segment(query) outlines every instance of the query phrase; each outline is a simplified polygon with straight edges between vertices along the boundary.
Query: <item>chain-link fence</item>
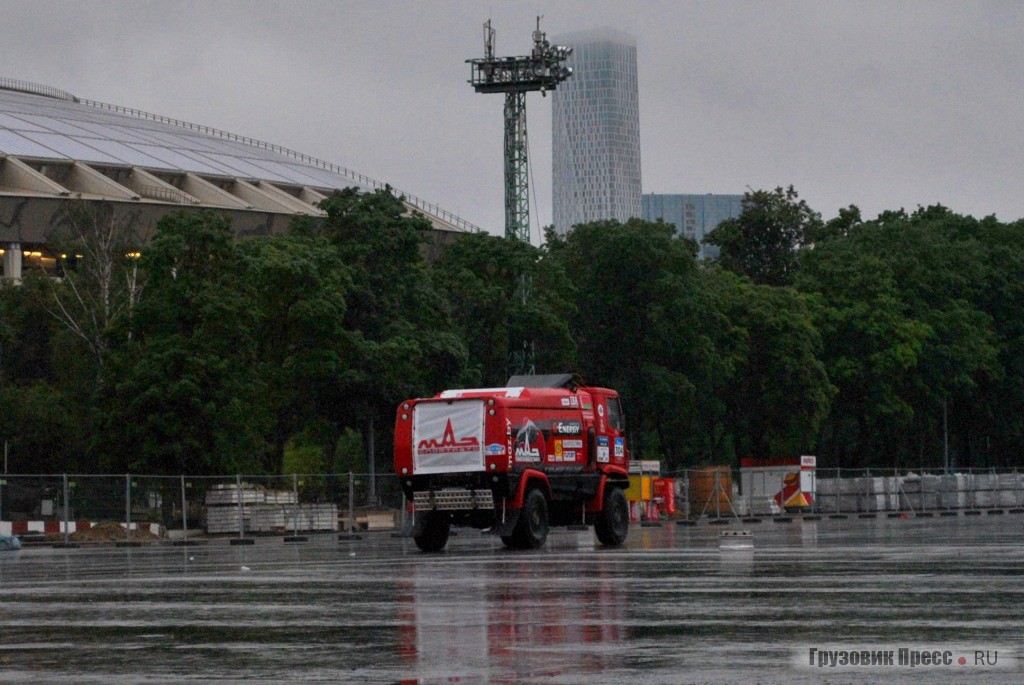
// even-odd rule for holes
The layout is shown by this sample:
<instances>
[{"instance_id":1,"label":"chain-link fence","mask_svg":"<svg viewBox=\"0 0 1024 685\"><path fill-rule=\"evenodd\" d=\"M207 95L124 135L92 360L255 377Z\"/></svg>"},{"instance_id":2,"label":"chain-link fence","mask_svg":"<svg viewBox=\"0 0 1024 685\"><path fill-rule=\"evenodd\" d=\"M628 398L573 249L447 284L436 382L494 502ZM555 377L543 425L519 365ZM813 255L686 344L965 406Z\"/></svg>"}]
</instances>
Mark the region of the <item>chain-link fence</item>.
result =
<instances>
[{"instance_id":1,"label":"chain-link fence","mask_svg":"<svg viewBox=\"0 0 1024 685\"><path fill-rule=\"evenodd\" d=\"M345 473L313 475L196 477L184 476L63 474L59 475L0 475L0 535L38 536L67 541L137 541L149 538L184 540L201 535L249 539L262 535L298 535L399 529L410 515L398 479L392 474ZM687 519L773 516L796 512L823 515L929 514L947 512L1024 511L1024 470L961 470L957 472L865 469L801 469L798 464L763 468L735 468L724 466L632 475L628 496L635 521L667 516Z\"/></svg>"},{"instance_id":2,"label":"chain-link fence","mask_svg":"<svg viewBox=\"0 0 1024 685\"><path fill-rule=\"evenodd\" d=\"M686 518L784 515L788 513L835 514L923 514L947 512L971 513L982 510L1012 510L1024 508L1024 469L962 469L949 474L943 470L802 468L797 464L762 468L736 468L722 466L664 472L657 476L650 476L653 482L651 498L660 506L665 499L656 486L658 482L671 481L676 512Z\"/></svg>"},{"instance_id":3,"label":"chain-link fence","mask_svg":"<svg viewBox=\"0 0 1024 685\"><path fill-rule=\"evenodd\" d=\"M269 476L240 475L217 477L131 475L0 475L0 535L58 538L66 542L121 541L128 542L154 538L188 539L200 535L247 538L262 535L291 535L393 529L401 526L407 517L404 497L394 474L344 474Z\"/></svg>"}]
</instances>

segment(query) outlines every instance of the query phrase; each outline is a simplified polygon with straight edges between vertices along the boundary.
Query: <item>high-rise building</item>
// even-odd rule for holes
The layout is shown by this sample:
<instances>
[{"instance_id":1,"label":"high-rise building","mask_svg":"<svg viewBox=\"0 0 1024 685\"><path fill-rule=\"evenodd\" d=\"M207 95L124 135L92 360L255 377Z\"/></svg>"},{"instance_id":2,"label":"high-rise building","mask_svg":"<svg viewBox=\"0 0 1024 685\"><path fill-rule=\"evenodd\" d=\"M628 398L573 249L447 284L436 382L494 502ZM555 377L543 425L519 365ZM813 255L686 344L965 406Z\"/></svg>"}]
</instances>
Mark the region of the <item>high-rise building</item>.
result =
<instances>
[{"instance_id":1,"label":"high-rise building","mask_svg":"<svg viewBox=\"0 0 1024 685\"><path fill-rule=\"evenodd\" d=\"M718 254L718 246L704 245L703 238L724 220L737 217L742 209L743 195L723 194L644 194L642 198L642 218L647 221L655 221L661 219L675 226L677 234L694 240L699 246L698 258L716 258Z\"/></svg>"},{"instance_id":2,"label":"high-rise building","mask_svg":"<svg viewBox=\"0 0 1024 685\"><path fill-rule=\"evenodd\" d=\"M636 39L615 29L598 29L562 35L552 39L555 44L571 46L574 51L565 64L573 69L573 75L552 93L553 131L553 221L557 231L563 234L578 223L611 219L623 221L641 215L641 173Z\"/></svg>"}]
</instances>

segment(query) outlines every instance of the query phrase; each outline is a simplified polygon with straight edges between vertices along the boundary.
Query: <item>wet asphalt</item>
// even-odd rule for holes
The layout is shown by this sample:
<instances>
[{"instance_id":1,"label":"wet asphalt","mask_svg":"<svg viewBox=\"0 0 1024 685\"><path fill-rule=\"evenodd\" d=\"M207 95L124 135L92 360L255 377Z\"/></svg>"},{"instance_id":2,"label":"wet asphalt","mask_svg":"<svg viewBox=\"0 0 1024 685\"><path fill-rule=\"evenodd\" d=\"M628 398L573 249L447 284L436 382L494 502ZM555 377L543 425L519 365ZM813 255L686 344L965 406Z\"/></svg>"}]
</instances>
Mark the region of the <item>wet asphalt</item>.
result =
<instances>
[{"instance_id":1,"label":"wet asphalt","mask_svg":"<svg viewBox=\"0 0 1024 685\"><path fill-rule=\"evenodd\" d=\"M554 531L543 550L506 551L497 539L462 529L443 554L421 554L410 540L375 532L349 542L328 534L289 544L278 537L257 539L253 545L230 545L222 538L200 546L32 548L0 553L0 683L590 683L786 683L1024 683L1024 514L1002 516L802 520L711 526L633 527L624 548L602 549L591 532ZM893 651L898 663L863 666L817 665L811 649L827 652ZM898 664L900 649L949 653L939 666ZM739 535L720 540L721 530L750 530L754 549L734 548L747 540Z\"/></svg>"}]
</instances>

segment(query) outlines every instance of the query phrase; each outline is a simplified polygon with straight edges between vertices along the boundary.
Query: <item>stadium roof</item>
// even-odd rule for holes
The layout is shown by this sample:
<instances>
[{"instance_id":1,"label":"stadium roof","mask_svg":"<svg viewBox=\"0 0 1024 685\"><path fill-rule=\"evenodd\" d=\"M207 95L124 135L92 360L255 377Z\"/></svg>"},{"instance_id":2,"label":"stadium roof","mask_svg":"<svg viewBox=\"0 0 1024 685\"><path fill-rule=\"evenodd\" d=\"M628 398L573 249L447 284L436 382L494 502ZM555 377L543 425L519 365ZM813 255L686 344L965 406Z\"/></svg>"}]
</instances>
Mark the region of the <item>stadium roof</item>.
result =
<instances>
[{"instance_id":1,"label":"stadium roof","mask_svg":"<svg viewBox=\"0 0 1024 685\"><path fill-rule=\"evenodd\" d=\"M104 199L181 209L183 205L276 215L323 214L315 205L335 190L354 186L366 190L385 188L385 184L351 170L278 146L203 126L127 108L81 99L55 88L0 77L0 198L18 197ZM449 231L477 231L482 230L449 212L402 191L391 190L411 208L424 214L436 228Z\"/></svg>"}]
</instances>

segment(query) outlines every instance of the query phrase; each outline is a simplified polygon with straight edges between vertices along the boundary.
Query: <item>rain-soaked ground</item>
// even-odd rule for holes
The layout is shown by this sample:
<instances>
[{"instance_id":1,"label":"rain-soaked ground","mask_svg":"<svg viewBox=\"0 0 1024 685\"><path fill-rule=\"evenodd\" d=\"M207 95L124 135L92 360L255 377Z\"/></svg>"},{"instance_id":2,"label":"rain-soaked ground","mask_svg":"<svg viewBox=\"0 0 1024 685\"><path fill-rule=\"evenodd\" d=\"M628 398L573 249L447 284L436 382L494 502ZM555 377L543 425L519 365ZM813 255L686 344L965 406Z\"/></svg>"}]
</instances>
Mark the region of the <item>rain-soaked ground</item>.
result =
<instances>
[{"instance_id":1,"label":"rain-soaked ground","mask_svg":"<svg viewBox=\"0 0 1024 685\"><path fill-rule=\"evenodd\" d=\"M1024 648L1024 515L978 517L771 522L739 526L753 532L755 550L720 550L717 526L633 528L624 549L597 548L590 533L556 531L540 552L506 552L494 538L463 530L441 555L423 555L408 540L375 533L351 542L324 535L296 545L265 537L252 546L232 546L222 539L197 547L29 549L0 553L0 683L179 683L183 682L422 683L834 683L1022 683ZM826 663L840 650L892 652L893 663L849 669L811 664L810 648L824 650ZM939 651L940 666L900 666L900 649Z\"/></svg>"}]
</instances>

